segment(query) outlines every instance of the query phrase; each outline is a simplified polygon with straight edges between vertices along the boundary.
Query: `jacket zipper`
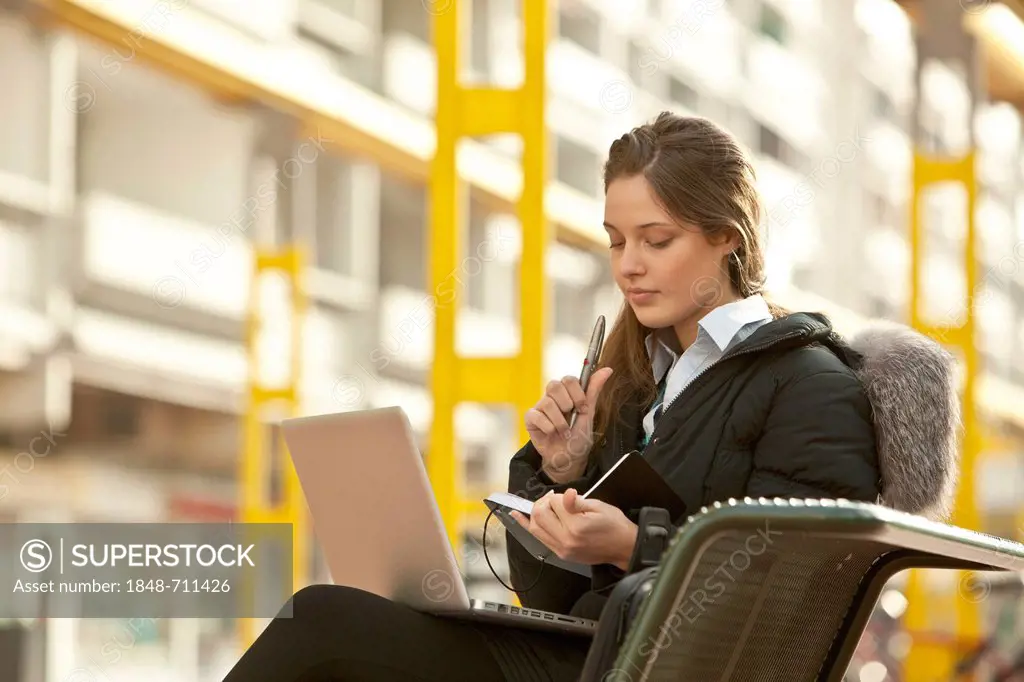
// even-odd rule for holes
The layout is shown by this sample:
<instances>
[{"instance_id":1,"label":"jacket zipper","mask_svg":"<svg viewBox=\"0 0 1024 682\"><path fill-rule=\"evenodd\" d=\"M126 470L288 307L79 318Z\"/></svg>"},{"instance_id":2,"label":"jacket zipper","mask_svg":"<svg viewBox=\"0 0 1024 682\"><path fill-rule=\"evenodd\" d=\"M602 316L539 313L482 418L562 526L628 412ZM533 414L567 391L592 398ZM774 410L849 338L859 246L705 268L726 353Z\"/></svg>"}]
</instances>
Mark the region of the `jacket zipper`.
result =
<instances>
[{"instance_id":1,"label":"jacket zipper","mask_svg":"<svg viewBox=\"0 0 1024 682\"><path fill-rule=\"evenodd\" d=\"M701 370L698 374L694 376L690 383L664 406L661 416L658 420L659 424L655 427L648 445L654 445L658 439L658 425L665 422L665 417L669 409L679 398L698 385L698 379L702 378L712 369L719 366L726 361L753 352L757 352L802 335L802 332L792 332L776 339L747 348L738 347L731 352L727 353L715 363Z\"/></svg>"}]
</instances>

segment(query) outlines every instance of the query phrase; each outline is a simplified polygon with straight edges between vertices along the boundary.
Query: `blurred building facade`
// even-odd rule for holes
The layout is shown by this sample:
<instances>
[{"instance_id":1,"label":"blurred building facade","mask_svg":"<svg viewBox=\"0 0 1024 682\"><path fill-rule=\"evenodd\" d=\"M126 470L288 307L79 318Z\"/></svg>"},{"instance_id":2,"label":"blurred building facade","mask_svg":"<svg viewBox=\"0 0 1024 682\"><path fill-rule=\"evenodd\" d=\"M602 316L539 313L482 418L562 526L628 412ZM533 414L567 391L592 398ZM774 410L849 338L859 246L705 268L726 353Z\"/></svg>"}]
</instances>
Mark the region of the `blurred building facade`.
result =
<instances>
[{"instance_id":1,"label":"blurred building facade","mask_svg":"<svg viewBox=\"0 0 1024 682\"><path fill-rule=\"evenodd\" d=\"M426 290L430 250L426 185L416 172L398 173L390 156L345 155L335 127L304 126L231 90L152 66L143 56L156 43L313 97L347 121L353 137L378 137L410 158L429 159L435 78L430 41L430 11L444 11L442 0L249 0L162 0L150 5L112 0L78 3L139 28L118 44L100 43L34 20L31 1L0 15L0 305L0 424L3 440L0 515L6 520L220 520L233 516L247 373L244 326L255 241L307 243L309 313L303 337L302 412L317 413L393 404L405 406L424 444L430 420L431 311L447 294ZM786 306L827 310L843 330L854 330L869 317L906 321L909 285L910 104L913 92L913 42L907 17L891 0L823 3L806 0L629 1L564 0L547 58L553 183L550 210L572 217L584 239L551 245L548 261L553 306L545 371L551 377L577 373L595 315L614 316L620 303L603 254L601 162L611 140L664 108L706 116L730 128L754 153L768 212L771 293ZM986 105L979 119L983 291L965 292L961 252L965 224L961 198L950 192L928 200L930 251L926 267L929 312L936 322L958 320L968 294L978 300L984 368L982 410L1006 453L982 483L995 533L1016 537L1017 438L1024 423L1024 171L1020 118L1012 106ZM47 682L61 680L79 666L117 679L216 679L237 655L232 622L163 622L127 641L124 623L57 620L41 626ZM466 354L514 352L519 309L516 297L517 221L475 193L467 199L466 258L449 279L465 286L459 344ZM464 76L482 83L516 85L522 76L518 2L473 0ZM512 411L471 404L457 414L468 489L483 491L502 485L518 428ZM966 92L961 74L934 69L927 73L926 129L943 150L967 148ZM515 187L516 142L501 137L467 145L464 173L477 188ZM262 373L268 382L287 373L287 303L282 287L269 282ZM115 665L100 657L111 640L132 652ZM469 566L497 599L484 561Z\"/></svg>"}]
</instances>

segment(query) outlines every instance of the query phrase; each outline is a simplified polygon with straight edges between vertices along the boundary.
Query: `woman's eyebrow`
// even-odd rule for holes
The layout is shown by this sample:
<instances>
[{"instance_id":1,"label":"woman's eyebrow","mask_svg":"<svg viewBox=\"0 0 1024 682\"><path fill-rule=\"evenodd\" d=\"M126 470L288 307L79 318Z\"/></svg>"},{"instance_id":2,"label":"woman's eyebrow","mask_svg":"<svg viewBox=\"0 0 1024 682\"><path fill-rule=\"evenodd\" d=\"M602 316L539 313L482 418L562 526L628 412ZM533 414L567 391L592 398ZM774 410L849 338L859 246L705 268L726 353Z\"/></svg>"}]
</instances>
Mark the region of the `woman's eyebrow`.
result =
<instances>
[{"instance_id":1,"label":"woman's eyebrow","mask_svg":"<svg viewBox=\"0 0 1024 682\"><path fill-rule=\"evenodd\" d=\"M675 226L667 222L657 221L649 222L638 225L636 229L643 229L653 227L673 227ZM606 228L618 231L616 227L611 224L605 221L602 225Z\"/></svg>"}]
</instances>

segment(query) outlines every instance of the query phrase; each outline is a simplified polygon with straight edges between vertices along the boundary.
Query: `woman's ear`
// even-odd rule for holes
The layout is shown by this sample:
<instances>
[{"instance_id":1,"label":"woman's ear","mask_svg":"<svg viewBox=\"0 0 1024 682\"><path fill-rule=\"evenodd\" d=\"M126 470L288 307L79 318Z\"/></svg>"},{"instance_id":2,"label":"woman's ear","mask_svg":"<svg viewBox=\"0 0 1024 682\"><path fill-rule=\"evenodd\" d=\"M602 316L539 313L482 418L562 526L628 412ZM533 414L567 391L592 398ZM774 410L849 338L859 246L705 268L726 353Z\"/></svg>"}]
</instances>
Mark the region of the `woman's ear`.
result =
<instances>
[{"instance_id":1,"label":"woman's ear","mask_svg":"<svg viewBox=\"0 0 1024 682\"><path fill-rule=\"evenodd\" d=\"M741 239L737 230L730 230L726 242L728 246L728 255L732 257L732 254L737 252L741 245Z\"/></svg>"},{"instance_id":2,"label":"woman's ear","mask_svg":"<svg viewBox=\"0 0 1024 682\"><path fill-rule=\"evenodd\" d=\"M723 267L727 269L731 259L736 258L741 244L741 239L736 231L732 230L718 234L711 242L720 255L720 261Z\"/></svg>"}]
</instances>

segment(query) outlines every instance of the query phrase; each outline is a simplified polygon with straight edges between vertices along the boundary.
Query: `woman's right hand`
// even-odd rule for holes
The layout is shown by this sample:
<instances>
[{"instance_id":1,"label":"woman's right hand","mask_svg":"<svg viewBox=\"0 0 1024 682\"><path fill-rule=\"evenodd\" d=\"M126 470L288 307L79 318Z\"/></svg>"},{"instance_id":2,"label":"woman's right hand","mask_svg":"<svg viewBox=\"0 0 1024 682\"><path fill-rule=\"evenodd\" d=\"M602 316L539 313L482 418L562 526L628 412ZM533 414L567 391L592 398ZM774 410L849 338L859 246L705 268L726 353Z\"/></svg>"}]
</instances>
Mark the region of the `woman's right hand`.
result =
<instances>
[{"instance_id":1,"label":"woman's right hand","mask_svg":"<svg viewBox=\"0 0 1024 682\"><path fill-rule=\"evenodd\" d=\"M560 381L554 380L548 384L544 396L524 415L524 422L532 443L542 459L542 468L552 480L562 483L578 478L585 470L586 459L592 445L593 431L593 420L597 398L612 372L611 368L605 367L594 371L585 395L577 377L567 376ZM568 416L575 407L577 415L573 428L569 428Z\"/></svg>"}]
</instances>

